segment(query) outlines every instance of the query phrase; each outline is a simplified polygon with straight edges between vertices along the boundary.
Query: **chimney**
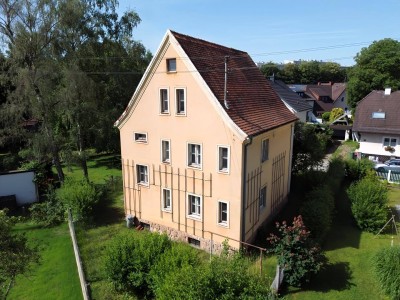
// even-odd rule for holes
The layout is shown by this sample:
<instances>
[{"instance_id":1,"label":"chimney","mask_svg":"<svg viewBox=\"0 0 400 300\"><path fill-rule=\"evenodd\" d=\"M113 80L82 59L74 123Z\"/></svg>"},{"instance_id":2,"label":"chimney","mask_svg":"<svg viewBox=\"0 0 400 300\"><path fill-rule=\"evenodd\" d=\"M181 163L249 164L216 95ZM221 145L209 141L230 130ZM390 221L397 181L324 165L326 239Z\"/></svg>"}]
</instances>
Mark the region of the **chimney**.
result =
<instances>
[{"instance_id":1,"label":"chimney","mask_svg":"<svg viewBox=\"0 0 400 300\"><path fill-rule=\"evenodd\" d=\"M385 88L384 95L390 95L391 93L391 88Z\"/></svg>"}]
</instances>

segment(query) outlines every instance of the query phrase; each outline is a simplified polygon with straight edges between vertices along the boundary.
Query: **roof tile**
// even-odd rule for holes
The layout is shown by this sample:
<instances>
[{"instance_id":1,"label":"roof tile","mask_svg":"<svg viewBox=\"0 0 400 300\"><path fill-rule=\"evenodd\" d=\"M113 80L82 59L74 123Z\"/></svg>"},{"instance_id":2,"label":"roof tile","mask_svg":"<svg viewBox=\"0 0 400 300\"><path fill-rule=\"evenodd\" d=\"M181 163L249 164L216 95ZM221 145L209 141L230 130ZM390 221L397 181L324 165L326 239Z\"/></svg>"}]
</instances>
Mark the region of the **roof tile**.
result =
<instances>
[{"instance_id":1,"label":"roof tile","mask_svg":"<svg viewBox=\"0 0 400 300\"><path fill-rule=\"evenodd\" d=\"M229 116L247 135L256 135L260 133L283 125L297 120L296 116L289 111L271 87L267 80L263 75L247 53L242 51L222 46L175 32L171 31L174 36L218 100ZM227 101L229 109L225 108L224 103L224 76L225 69L224 62L225 56L229 56L228 62Z\"/></svg>"}]
</instances>

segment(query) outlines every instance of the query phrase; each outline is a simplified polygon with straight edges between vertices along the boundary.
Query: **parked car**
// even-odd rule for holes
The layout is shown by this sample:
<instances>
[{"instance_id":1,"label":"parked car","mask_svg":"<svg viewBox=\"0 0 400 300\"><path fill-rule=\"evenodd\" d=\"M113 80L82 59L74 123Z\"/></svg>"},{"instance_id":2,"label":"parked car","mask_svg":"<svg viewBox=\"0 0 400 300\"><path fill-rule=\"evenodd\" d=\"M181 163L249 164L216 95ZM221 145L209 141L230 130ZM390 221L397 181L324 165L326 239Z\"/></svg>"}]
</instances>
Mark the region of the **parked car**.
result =
<instances>
[{"instance_id":1,"label":"parked car","mask_svg":"<svg viewBox=\"0 0 400 300\"><path fill-rule=\"evenodd\" d=\"M374 166L374 169L379 172L388 171L390 170L395 171L399 171L400 173L400 159L391 159L383 163L379 163Z\"/></svg>"}]
</instances>

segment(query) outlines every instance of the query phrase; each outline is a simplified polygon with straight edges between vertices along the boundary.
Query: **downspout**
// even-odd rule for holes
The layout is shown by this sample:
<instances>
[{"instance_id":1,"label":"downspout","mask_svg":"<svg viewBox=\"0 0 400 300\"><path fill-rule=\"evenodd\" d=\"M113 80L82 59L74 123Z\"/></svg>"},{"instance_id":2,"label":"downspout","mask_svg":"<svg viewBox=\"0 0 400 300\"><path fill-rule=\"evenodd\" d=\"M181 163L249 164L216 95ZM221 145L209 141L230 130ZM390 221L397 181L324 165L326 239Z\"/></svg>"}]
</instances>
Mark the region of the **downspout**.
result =
<instances>
[{"instance_id":1,"label":"downspout","mask_svg":"<svg viewBox=\"0 0 400 300\"><path fill-rule=\"evenodd\" d=\"M291 130L290 147L289 163L288 170L288 187L287 194L289 194L290 193L291 183L292 165L293 153L293 148L294 130L294 124L292 124L291 126Z\"/></svg>"},{"instance_id":2,"label":"downspout","mask_svg":"<svg viewBox=\"0 0 400 300\"><path fill-rule=\"evenodd\" d=\"M243 160L242 167L243 165L242 184L243 188L242 189L242 208L241 212L242 214L240 222L241 222L241 236L240 240L244 242L245 240L245 225L246 225L245 221L246 209L245 211L246 205L245 207L246 199L246 190L247 188L246 183L247 163L247 148L252 142L252 137L250 136L248 137L247 137L243 143Z\"/></svg>"}]
</instances>

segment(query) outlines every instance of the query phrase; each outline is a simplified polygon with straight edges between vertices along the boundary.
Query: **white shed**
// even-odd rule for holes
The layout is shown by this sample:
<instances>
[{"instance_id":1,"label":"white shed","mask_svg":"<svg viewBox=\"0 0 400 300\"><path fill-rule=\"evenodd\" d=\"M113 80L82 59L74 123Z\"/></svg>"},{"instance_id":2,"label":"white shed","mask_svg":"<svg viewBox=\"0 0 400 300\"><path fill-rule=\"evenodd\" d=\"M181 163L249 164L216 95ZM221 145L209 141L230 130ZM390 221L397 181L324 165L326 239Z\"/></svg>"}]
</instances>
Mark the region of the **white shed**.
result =
<instances>
[{"instance_id":1,"label":"white shed","mask_svg":"<svg viewBox=\"0 0 400 300\"><path fill-rule=\"evenodd\" d=\"M12 171L4 173L0 173L0 196L10 196L15 195L16 199L17 205L20 206L38 201L38 192L36 183L34 181L35 175L35 171Z\"/></svg>"}]
</instances>

